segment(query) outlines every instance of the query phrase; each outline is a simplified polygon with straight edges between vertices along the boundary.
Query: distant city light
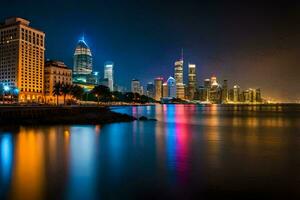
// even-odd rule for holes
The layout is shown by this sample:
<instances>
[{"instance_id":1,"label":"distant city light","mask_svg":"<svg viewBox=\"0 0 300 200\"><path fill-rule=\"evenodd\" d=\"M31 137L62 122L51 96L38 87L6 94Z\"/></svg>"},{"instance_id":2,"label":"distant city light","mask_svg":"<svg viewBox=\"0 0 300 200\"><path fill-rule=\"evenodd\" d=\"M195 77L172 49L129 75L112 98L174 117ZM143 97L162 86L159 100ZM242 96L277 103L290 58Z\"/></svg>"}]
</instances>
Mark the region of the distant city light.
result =
<instances>
[{"instance_id":1,"label":"distant city light","mask_svg":"<svg viewBox=\"0 0 300 200\"><path fill-rule=\"evenodd\" d=\"M4 87L4 91L6 91L6 92L10 90L10 87L6 85Z\"/></svg>"}]
</instances>

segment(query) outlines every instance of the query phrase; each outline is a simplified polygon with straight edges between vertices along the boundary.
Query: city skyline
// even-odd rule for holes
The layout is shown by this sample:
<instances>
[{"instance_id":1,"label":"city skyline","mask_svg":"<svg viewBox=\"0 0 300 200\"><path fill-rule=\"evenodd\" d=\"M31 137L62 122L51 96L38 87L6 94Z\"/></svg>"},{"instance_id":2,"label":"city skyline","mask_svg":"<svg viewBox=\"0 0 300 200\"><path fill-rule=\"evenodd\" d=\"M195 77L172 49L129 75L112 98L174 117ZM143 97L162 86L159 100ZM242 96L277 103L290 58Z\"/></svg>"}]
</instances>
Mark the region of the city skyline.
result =
<instances>
[{"instance_id":1,"label":"city skyline","mask_svg":"<svg viewBox=\"0 0 300 200\"><path fill-rule=\"evenodd\" d=\"M1 21L10 16L18 16L23 17L31 21L33 26L46 32L46 59L63 60L68 67L72 67L72 53L79 38L85 33L85 39L94 53L94 69L103 75L103 63L108 60L112 60L116 64L115 75L120 85L124 85L129 88L131 79L136 77L143 83L151 82L154 77L161 76L167 77L173 74L173 62L180 58L180 51L183 47L185 51L185 59L197 65L197 80L199 82L215 73L221 80L228 79L231 86L237 84L244 88L262 88L266 96L283 100L298 100L299 83L297 85L299 71L297 55L299 40L299 28L295 25L300 16L295 12L298 5L281 5L275 4L270 9L264 3L258 8L255 2L246 6L237 4L211 3L199 3L194 9L189 2L184 4L178 3L169 4L165 3L161 4L156 16L152 15L151 8L157 8L158 4L154 2L131 4L119 9L124 3L116 1L112 3L94 2L94 9L90 6L71 6L67 13L74 13L69 16L55 16L47 11L42 13L33 9L23 9L19 1L17 7L14 2L4 2L5 10L1 10ZM91 15L86 16L74 14L80 7L86 12L86 7L90 8ZM138 16L142 16L146 23L142 24L132 19ZM184 13L176 16L174 20L169 18L181 8ZM103 16L108 10L117 15L110 17ZM122 14L127 20L123 25L119 18ZM204 19L210 12L214 13L213 18ZM101 7L104 14L97 14L96 9ZM124 13L127 8L132 11L131 14ZM263 10L267 12L269 17L263 16ZM227 13L231 13L225 19L221 19ZM284 27L292 27L283 33ZM184 71L187 72L187 64L184 64ZM67 6L63 3L59 10ZM280 8L282 14L276 14ZM125 31L123 35L118 30ZM65 48L58 48L61 44ZM188 10L194 11L191 15ZM53 2L54 7L58 2ZM91 20L94 16L98 19ZM50 5L46 3L42 6ZM157 22L157 18L162 19Z\"/></svg>"}]
</instances>

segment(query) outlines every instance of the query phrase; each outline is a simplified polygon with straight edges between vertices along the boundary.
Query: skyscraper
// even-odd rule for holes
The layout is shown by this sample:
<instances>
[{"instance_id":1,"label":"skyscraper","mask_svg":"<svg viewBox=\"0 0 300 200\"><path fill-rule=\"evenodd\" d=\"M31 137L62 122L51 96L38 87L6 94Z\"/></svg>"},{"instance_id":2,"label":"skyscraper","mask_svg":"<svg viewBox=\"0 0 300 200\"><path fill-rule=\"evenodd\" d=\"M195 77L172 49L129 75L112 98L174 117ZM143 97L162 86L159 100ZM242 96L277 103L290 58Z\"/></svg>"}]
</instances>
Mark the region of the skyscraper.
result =
<instances>
[{"instance_id":1,"label":"skyscraper","mask_svg":"<svg viewBox=\"0 0 300 200\"><path fill-rule=\"evenodd\" d=\"M216 76L212 76L210 80L211 86L210 84L209 97L209 101L212 103L221 103L222 101L222 89L220 85L217 81L217 77Z\"/></svg>"},{"instance_id":2,"label":"skyscraper","mask_svg":"<svg viewBox=\"0 0 300 200\"><path fill-rule=\"evenodd\" d=\"M176 61L175 64L175 71L174 75L175 75L174 77L176 81L177 84L181 84L179 83L183 84L183 60L178 60L180 61Z\"/></svg>"},{"instance_id":3,"label":"skyscraper","mask_svg":"<svg viewBox=\"0 0 300 200\"><path fill-rule=\"evenodd\" d=\"M250 90L248 89L243 91L242 90L242 94L243 100L242 101L246 103L249 103L251 101L250 96Z\"/></svg>"},{"instance_id":4,"label":"skyscraper","mask_svg":"<svg viewBox=\"0 0 300 200\"><path fill-rule=\"evenodd\" d=\"M107 61L109 62L105 62L104 67L104 79L108 79L108 86L110 89L110 91L114 91L113 85L114 87L113 70L113 66L114 66L113 62Z\"/></svg>"},{"instance_id":5,"label":"skyscraper","mask_svg":"<svg viewBox=\"0 0 300 200\"><path fill-rule=\"evenodd\" d=\"M210 97L210 91L211 83L210 79L205 79L204 82L204 90L205 90L204 94L203 99L205 99L205 101L209 101Z\"/></svg>"},{"instance_id":6,"label":"skyscraper","mask_svg":"<svg viewBox=\"0 0 300 200\"><path fill-rule=\"evenodd\" d=\"M154 98L154 84L152 82L148 82L147 87L146 91L147 89L146 95L152 98Z\"/></svg>"},{"instance_id":7,"label":"skyscraper","mask_svg":"<svg viewBox=\"0 0 300 200\"><path fill-rule=\"evenodd\" d=\"M163 87L163 78L159 77L157 78L156 78L154 82L155 88L155 100L160 101L162 97Z\"/></svg>"},{"instance_id":8,"label":"skyscraper","mask_svg":"<svg viewBox=\"0 0 300 200\"><path fill-rule=\"evenodd\" d=\"M92 54L90 49L84 39L85 38L83 38L78 41L74 54L74 59L73 74L76 75L88 75L92 73Z\"/></svg>"},{"instance_id":9,"label":"skyscraper","mask_svg":"<svg viewBox=\"0 0 300 200\"><path fill-rule=\"evenodd\" d=\"M179 98L184 99L185 97L184 87L183 80L183 59L180 60L175 62L175 68L174 77L176 81L176 89L177 95L176 93L177 98Z\"/></svg>"},{"instance_id":10,"label":"skyscraper","mask_svg":"<svg viewBox=\"0 0 300 200\"><path fill-rule=\"evenodd\" d=\"M163 95L162 96L163 98L168 97L169 93L168 92L168 85L166 81L164 84L163 82Z\"/></svg>"},{"instance_id":11,"label":"skyscraper","mask_svg":"<svg viewBox=\"0 0 300 200\"><path fill-rule=\"evenodd\" d=\"M189 64L188 67L188 97L191 101L192 100L196 97L195 96L197 86L196 75L196 65L194 64Z\"/></svg>"},{"instance_id":12,"label":"skyscraper","mask_svg":"<svg viewBox=\"0 0 300 200\"><path fill-rule=\"evenodd\" d=\"M261 89L257 88L259 89L256 89L256 101L258 102L262 102L261 93Z\"/></svg>"},{"instance_id":13,"label":"skyscraper","mask_svg":"<svg viewBox=\"0 0 300 200\"><path fill-rule=\"evenodd\" d=\"M228 81L226 80L223 81L222 90L222 103L226 103L228 100Z\"/></svg>"},{"instance_id":14,"label":"skyscraper","mask_svg":"<svg viewBox=\"0 0 300 200\"><path fill-rule=\"evenodd\" d=\"M134 93L139 93L140 95L140 88L141 90L140 81L136 79L132 79L131 84L131 92Z\"/></svg>"},{"instance_id":15,"label":"skyscraper","mask_svg":"<svg viewBox=\"0 0 300 200\"><path fill-rule=\"evenodd\" d=\"M44 73L44 57L45 45L44 47L45 34L41 31L33 28L29 26L30 22L24 19L15 17L4 20L6 21L0 27L0 82L11 88L16 88L19 92L19 101L23 102L28 101L40 102L43 101Z\"/></svg>"},{"instance_id":16,"label":"skyscraper","mask_svg":"<svg viewBox=\"0 0 300 200\"><path fill-rule=\"evenodd\" d=\"M173 77L169 77L167 81L168 91L168 97L176 98L176 81Z\"/></svg>"},{"instance_id":17,"label":"skyscraper","mask_svg":"<svg viewBox=\"0 0 300 200\"><path fill-rule=\"evenodd\" d=\"M233 90L233 100L235 103L239 102L240 91L240 87L238 85L234 85Z\"/></svg>"}]
</instances>

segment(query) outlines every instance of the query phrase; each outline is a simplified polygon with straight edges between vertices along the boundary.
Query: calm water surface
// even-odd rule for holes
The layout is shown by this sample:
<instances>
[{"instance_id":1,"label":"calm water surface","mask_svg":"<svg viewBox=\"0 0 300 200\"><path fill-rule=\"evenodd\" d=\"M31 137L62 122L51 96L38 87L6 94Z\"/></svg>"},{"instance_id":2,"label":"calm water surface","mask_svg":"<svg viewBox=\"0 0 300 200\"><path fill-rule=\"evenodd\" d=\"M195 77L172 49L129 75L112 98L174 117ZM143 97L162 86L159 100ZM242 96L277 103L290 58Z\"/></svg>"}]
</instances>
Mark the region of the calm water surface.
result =
<instances>
[{"instance_id":1,"label":"calm water surface","mask_svg":"<svg viewBox=\"0 0 300 200\"><path fill-rule=\"evenodd\" d=\"M294 196L300 198L300 108L295 106L285 107L277 106L265 108L254 107L177 105L164 105L160 106L128 107L112 108L119 112L127 113L137 116L145 116L159 120L128 123L118 123L101 126L82 126L78 125L68 126L21 127L13 129L0 129L0 199L196 199L216 197L227 197L243 199L261 197L289 197Z\"/></svg>"}]
</instances>

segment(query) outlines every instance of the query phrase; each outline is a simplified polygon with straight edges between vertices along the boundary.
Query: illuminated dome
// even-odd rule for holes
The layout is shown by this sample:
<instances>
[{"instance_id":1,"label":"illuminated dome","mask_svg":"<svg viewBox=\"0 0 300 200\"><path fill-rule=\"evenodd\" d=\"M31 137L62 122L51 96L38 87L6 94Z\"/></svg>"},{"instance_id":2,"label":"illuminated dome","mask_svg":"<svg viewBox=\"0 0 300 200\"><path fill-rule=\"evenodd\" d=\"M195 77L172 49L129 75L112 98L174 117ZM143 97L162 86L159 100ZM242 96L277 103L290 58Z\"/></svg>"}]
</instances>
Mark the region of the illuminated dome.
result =
<instances>
[{"instance_id":1,"label":"illuminated dome","mask_svg":"<svg viewBox=\"0 0 300 200\"><path fill-rule=\"evenodd\" d=\"M176 80L172 77L170 76L167 81L168 86L169 85L173 85L171 86L176 85Z\"/></svg>"},{"instance_id":2,"label":"illuminated dome","mask_svg":"<svg viewBox=\"0 0 300 200\"><path fill-rule=\"evenodd\" d=\"M90 49L84 40L85 39L82 39L78 41L74 54L74 60L73 73L76 74L91 74L92 72L92 54Z\"/></svg>"},{"instance_id":3,"label":"illuminated dome","mask_svg":"<svg viewBox=\"0 0 300 200\"><path fill-rule=\"evenodd\" d=\"M167 81L168 91L168 96L174 98L176 98L176 80L172 77L170 76Z\"/></svg>"}]
</instances>

